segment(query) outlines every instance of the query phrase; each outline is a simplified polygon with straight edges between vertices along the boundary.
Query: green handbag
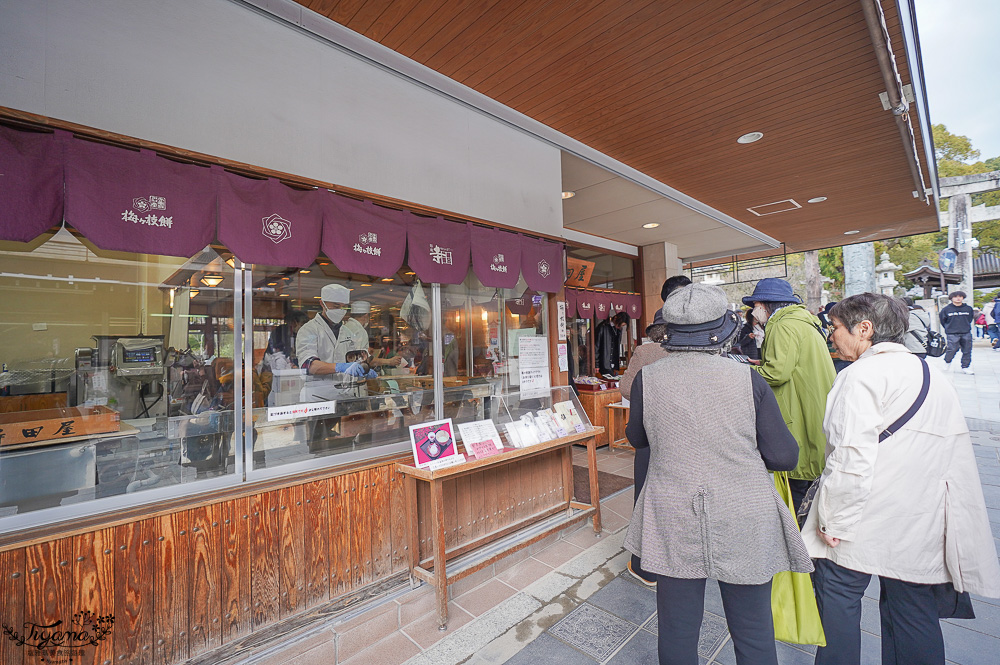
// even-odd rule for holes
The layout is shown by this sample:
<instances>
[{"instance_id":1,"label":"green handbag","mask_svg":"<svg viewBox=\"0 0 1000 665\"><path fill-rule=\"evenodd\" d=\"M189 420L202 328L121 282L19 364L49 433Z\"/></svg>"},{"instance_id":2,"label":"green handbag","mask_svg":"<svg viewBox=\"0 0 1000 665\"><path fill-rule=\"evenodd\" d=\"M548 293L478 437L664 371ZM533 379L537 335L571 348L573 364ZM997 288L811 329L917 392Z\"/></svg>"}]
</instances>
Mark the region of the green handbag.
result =
<instances>
[{"instance_id":1,"label":"green handbag","mask_svg":"<svg viewBox=\"0 0 1000 665\"><path fill-rule=\"evenodd\" d=\"M825 635L819 614L811 579L809 574L784 571L775 575L772 582L771 603L775 635L775 639L790 643L826 646ZM792 496L786 472L774 472L774 480L777 492L794 517Z\"/></svg>"}]
</instances>

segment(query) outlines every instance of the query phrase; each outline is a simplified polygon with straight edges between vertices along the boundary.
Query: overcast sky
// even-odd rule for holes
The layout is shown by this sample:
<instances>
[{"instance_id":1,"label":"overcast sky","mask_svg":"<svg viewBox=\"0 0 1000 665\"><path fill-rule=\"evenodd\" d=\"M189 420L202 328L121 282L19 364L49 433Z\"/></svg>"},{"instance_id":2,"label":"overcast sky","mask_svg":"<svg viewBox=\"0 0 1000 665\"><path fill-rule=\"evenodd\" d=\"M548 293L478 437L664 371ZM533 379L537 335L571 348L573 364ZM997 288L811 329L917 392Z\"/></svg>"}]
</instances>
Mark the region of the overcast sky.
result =
<instances>
[{"instance_id":1,"label":"overcast sky","mask_svg":"<svg viewBox=\"0 0 1000 665\"><path fill-rule=\"evenodd\" d=\"M915 0L917 20L932 124L945 124L950 132L969 137L983 159L1000 156L1000 64L996 46L1000 32L1000 0Z\"/></svg>"}]
</instances>

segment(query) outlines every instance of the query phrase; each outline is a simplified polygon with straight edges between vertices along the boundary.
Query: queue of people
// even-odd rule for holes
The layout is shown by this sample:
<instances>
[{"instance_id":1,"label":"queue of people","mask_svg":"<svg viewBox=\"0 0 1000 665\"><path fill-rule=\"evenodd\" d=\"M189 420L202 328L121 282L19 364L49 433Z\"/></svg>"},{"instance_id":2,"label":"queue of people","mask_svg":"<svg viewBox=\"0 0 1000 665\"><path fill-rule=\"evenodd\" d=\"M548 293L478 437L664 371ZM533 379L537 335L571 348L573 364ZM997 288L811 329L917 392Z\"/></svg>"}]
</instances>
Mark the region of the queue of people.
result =
<instances>
[{"instance_id":1,"label":"queue of people","mask_svg":"<svg viewBox=\"0 0 1000 665\"><path fill-rule=\"evenodd\" d=\"M859 664L861 657L861 599L873 574L879 577L883 665L942 665L945 661L940 617L969 618L969 593L1000 598L1000 571L968 428L953 386L910 345L911 332L929 329L926 313L892 297L868 293L849 297L826 309L833 345L846 365L839 374L834 370L821 320L809 313L784 280L766 279L744 301L764 330L759 366L726 359L745 323L727 307L725 292L714 286L691 284L670 290L655 322L647 331L651 343L639 346L621 390L632 406L626 433L636 452L636 504L625 540L631 574L656 586L660 664L691 665L698 662L697 648L706 579L718 579L738 665L777 664L772 613L771 579L779 572L812 573L816 604L827 642L816 651L817 664ZM780 497L768 471L789 472L799 523Z\"/></svg>"}]
</instances>

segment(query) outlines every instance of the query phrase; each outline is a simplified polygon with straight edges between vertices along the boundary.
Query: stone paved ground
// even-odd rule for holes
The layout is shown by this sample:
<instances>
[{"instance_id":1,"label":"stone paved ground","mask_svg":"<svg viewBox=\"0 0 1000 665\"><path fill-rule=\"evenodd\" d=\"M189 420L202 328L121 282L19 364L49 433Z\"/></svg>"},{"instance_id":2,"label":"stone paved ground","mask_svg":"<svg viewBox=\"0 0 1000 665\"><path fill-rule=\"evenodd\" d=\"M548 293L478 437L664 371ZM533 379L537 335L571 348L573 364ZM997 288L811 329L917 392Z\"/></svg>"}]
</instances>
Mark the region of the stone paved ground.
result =
<instances>
[{"instance_id":1,"label":"stone paved ground","mask_svg":"<svg viewBox=\"0 0 1000 665\"><path fill-rule=\"evenodd\" d=\"M656 663L655 592L638 584L624 571L627 554L620 548L631 509L631 489L603 501L604 511L613 515L602 538L454 633L407 661L413 665L469 663L475 665L589 664ZM974 376L952 371L948 376L958 393L969 422L994 536L1000 550L1000 355L979 342L974 350ZM996 665L1000 660L1000 600L973 597L978 619L943 621L947 661L960 665ZM733 644L727 632L717 583L708 583L700 648L700 663L735 665ZM878 616L878 582L871 584L863 601L863 664L880 663L880 628ZM779 664L812 663L814 648L778 643ZM582 529L577 543L584 546L591 537ZM931 363L944 370L943 359L930 359ZM621 464L610 457L606 465Z\"/></svg>"}]
</instances>

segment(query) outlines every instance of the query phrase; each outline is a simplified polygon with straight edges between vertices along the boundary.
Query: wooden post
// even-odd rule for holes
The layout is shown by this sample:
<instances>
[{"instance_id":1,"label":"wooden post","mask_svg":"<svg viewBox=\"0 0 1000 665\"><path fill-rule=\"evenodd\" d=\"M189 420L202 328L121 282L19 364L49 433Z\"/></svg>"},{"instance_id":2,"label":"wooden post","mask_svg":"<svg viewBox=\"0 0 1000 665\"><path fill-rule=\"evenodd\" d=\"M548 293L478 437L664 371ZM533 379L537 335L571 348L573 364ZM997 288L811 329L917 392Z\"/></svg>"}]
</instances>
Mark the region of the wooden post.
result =
<instances>
[{"instance_id":1,"label":"wooden post","mask_svg":"<svg viewBox=\"0 0 1000 665\"><path fill-rule=\"evenodd\" d=\"M445 567L446 551L444 516L444 509L442 481L432 480L429 484L430 493L433 541L433 558L435 593L437 602L439 618L439 630L447 630L447 605L448 581Z\"/></svg>"}]
</instances>

